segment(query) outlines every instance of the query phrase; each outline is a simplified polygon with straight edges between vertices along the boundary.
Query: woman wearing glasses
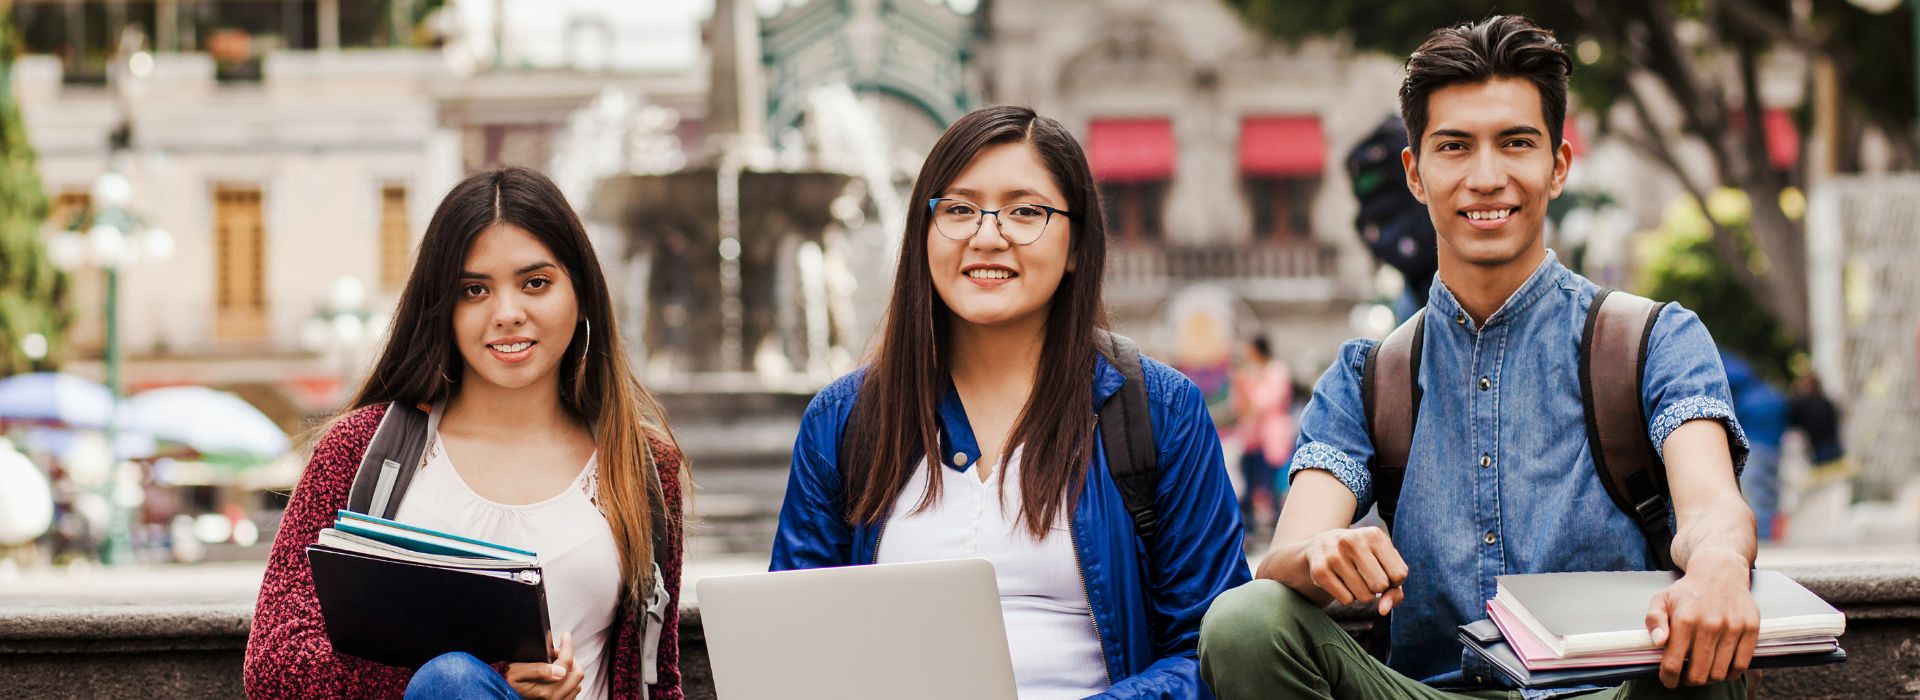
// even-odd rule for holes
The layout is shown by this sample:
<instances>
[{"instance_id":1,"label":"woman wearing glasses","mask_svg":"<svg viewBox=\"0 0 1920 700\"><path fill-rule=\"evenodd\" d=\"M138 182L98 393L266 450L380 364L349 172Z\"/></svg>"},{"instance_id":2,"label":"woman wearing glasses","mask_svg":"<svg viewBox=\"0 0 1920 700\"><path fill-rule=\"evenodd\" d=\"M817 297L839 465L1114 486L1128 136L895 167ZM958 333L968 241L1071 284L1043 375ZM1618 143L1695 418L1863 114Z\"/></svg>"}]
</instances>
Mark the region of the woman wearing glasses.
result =
<instances>
[{"instance_id":1,"label":"woman wearing glasses","mask_svg":"<svg viewBox=\"0 0 1920 700\"><path fill-rule=\"evenodd\" d=\"M1199 389L1179 373L1151 359L1141 359L1158 470L1151 505L1159 524L1148 537L1138 534L1101 446L1095 410L1128 380L1100 349L1107 317L1100 297L1107 241L1098 198L1082 148L1060 124L1022 107L994 106L960 118L937 142L918 176L881 340L866 366L819 392L802 420L772 559L773 570L984 556L994 564L1019 693L1024 698L1188 698L1208 695L1197 675L1196 648L1200 620L1214 596L1250 579L1241 547L1241 524L1214 427Z\"/></svg>"}]
</instances>

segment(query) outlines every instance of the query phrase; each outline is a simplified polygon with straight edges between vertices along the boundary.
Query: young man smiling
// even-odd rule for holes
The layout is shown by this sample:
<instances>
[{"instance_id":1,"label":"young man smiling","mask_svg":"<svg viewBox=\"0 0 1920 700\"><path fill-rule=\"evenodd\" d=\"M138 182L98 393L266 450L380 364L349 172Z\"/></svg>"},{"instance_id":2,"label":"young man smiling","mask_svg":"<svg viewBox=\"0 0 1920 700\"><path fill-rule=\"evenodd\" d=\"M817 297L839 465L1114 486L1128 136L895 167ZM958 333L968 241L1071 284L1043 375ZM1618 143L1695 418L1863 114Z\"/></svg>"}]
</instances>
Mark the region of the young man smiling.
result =
<instances>
[{"instance_id":1,"label":"young man smiling","mask_svg":"<svg viewBox=\"0 0 1920 700\"><path fill-rule=\"evenodd\" d=\"M1417 379L1421 403L1392 534L1349 525L1373 505L1375 488L1367 465L1375 455L1362 393L1363 373L1373 341L1349 341L1318 384L1302 419L1289 500L1255 581L1219 597L1205 618L1200 645L1202 675L1220 697L1354 698L1549 697L1591 693L1600 698L1744 698L1744 672L1756 642L1759 615L1747 587L1755 546L1753 518L1736 487L1736 471L1747 450L1713 341L1695 315L1675 304L1665 306L1651 327L1641 398L1648 436L1664 461L1678 527L1669 554L1684 576L1652 601L1645 623L1665 652L1658 678L1611 689L1505 690L1490 666L1463 651L1455 628L1483 618L1499 574L1655 569L1656 561L1636 521L1612 503L1587 446L1579 364L1585 317L1600 288L1559 264L1543 242L1548 201L1560 194L1573 154L1562 138L1570 60L1553 35L1521 17L1497 17L1435 31L1410 59L1400 97L1411 146L1402 154L1408 187L1427 206L1438 234L1439 273L1431 289ZM1374 661L1321 610L1329 601L1369 603L1393 615L1387 664Z\"/></svg>"}]
</instances>

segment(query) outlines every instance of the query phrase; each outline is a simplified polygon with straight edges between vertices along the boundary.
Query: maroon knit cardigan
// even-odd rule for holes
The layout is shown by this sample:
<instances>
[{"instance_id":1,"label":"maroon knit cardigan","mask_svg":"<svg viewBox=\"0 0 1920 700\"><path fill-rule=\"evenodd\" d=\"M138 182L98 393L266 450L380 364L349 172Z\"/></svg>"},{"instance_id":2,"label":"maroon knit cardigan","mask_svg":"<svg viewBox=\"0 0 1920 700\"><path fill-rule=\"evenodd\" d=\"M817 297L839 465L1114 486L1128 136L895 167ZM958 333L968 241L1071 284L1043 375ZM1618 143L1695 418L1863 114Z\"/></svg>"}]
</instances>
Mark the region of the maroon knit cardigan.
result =
<instances>
[{"instance_id":1,"label":"maroon knit cardigan","mask_svg":"<svg viewBox=\"0 0 1920 700\"><path fill-rule=\"evenodd\" d=\"M358 466L387 408L379 405L358 409L339 421L319 442L284 515L262 583L246 651L244 681L249 698L352 698L401 697L413 670L383 665L334 651L325 630L305 550L345 507ZM648 438L670 515L667 548L657 556L669 597L657 657L657 682L651 690L653 700L679 700L683 697L678 662L678 613L682 556L680 454L672 445ZM611 632L613 673L609 686L612 698L641 698L641 628L617 610Z\"/></svg>"}]
</instances>

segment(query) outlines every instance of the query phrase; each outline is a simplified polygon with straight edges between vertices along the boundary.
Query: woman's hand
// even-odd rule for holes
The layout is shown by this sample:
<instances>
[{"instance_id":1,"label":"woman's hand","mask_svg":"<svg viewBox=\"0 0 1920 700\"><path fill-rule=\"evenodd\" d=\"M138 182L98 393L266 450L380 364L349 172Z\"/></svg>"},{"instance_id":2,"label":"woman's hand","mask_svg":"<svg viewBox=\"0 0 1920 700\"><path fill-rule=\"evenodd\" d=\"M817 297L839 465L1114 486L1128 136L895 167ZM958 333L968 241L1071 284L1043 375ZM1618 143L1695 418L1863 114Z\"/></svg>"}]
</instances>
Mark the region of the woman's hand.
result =
<instances>
[{"instance_id":1,"label":"woman's hand","mask_svg":"<svg viewBox=\"0 0 1920 700\"><path fill-rule=\"evenodd\" d=\"M561 635L555 647L555 661L551 663L515 663L508 666L505 677L511 687L523 698L530 700L569 700L579 694L584 673L575 662L570 631Z\"/></svg>"}]
</instances>

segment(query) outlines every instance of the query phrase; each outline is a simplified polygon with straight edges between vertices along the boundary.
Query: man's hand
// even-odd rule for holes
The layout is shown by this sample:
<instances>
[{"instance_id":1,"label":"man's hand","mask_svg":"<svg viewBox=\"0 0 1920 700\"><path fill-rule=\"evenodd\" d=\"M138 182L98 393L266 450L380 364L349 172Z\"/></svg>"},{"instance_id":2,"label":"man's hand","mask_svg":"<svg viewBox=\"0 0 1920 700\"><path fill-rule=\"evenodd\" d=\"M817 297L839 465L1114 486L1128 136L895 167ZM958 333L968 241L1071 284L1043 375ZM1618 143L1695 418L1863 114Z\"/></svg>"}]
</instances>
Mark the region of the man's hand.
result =
<instances>
[{"instance_id":1,"label":"man's hand","mask_svg":"<svg viewBox=\"0 0 1920 700\"><path fill-rule=\"evenodd\" d=\"M1695 686L1737 678L1748 668L1758 640L1760 616L1750 591L1750 569L1746 558L1734 552L1693 552L1686 575L1653 598L1645 622L1655 644L1665 646L1658 676L1662 684L1671 689L1683 684Z\"/></svg>"},{"instance_id":2,"label":"man's hand","mask_svg":"<svg viewBox=\"0 0 1920 700\"><path fill-rule=\"evenodd\" d=\"M1385 532L1375 526L1356 529L1334 529L1317 534L1306 543L1305 552L1311 581L1342 605L1378 600L1378 613L1385 616L1404 599L1404 593L1401 587L1408 574L1408 568Z\"/></svg>"},{"instance_id":3,"label":"man's hand","mask_svg":"<svg viewBox=\"0 0 1920 700\"><path fill-rule=\"evenodd\" d=\"M569 700L579 694L584 672L575 662L571 633L562 634L554 648L555 658L554 663L515 663L508 666L505 677L511 687L523 698L530 700Z\"/></svg>"}]
</instances>

